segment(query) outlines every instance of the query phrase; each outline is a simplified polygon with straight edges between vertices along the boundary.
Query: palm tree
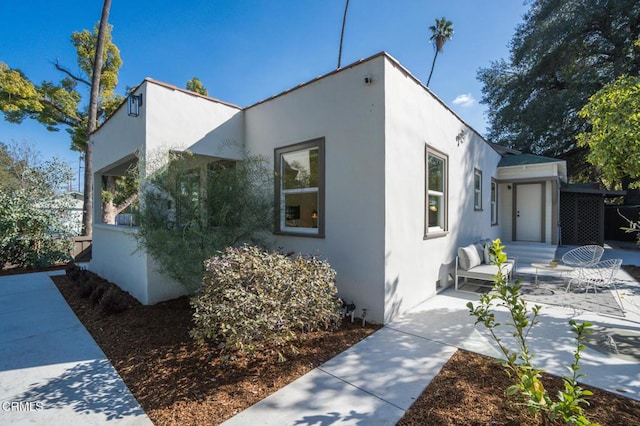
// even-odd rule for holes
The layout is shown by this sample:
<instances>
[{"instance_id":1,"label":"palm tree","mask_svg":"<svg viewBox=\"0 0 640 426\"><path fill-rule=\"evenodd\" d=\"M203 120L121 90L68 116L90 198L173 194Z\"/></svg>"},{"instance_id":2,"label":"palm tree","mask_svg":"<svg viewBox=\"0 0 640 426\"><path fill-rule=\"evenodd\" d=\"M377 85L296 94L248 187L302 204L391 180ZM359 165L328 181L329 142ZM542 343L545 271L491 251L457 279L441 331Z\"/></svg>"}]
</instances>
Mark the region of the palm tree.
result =
<instances>
[{"instance_id":1,"label":"palm tree","mask_svg":"<svg viewBox=\"0 0 640 426\"><path fill-rule=\"evenodd\" d=\"M349 5L349 0L346 0L346 3L343 18L341 34L340 41L339 52L338 63L337 68L339 69L341 66L342 49L343 45L344 30L345 28L347 13Z\"/></svg>"},{"instance_id":2,"label":"palm tree","mask_svg":"<svg viewBox=\"0 0 640 426\"><path fill-rule=\"evenodd\" d=\"M427 82L427 87L429 85L434 68L437 57L439 53L442 49L446 41L451 40L454 31L453 29L452 22L448 20L444 17L435 20L435 25L428 27L432 34L429 40L434 44L436 50L434 56L430 73Z\"/></svg>"}]
</instances>

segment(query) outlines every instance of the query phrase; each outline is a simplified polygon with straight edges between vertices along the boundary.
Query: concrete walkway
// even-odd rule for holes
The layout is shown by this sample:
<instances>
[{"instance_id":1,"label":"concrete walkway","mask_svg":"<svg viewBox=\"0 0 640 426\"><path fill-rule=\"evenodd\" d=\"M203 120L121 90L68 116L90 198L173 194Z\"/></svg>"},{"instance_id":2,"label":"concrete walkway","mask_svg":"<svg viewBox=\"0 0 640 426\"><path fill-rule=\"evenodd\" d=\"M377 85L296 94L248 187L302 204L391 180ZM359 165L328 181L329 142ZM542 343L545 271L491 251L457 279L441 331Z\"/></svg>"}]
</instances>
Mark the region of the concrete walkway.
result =
<instances>
[{"instance_id":1,"label":"concrete walkway","mask_svg":"<svg viewBox=\"0 0 640 426\"><path fill-rule=\"evenodd\" d=\"M71 425L148 425L152 424L104 354L74 314L47 273L38 273L0 277L0 424Z\"/></svg>"},{"instance_id":2,"label":"concrete walkway","mask_svg":"<svg viewBox=\"0 0 640 426\"><path fill-rule=\"evenodd\" d=\"M469 301L476 302L479 296L450 289L434 297L336 357L258 403L225 422L224 426L255 425L392 425L398 421L454 352L459 348L499 358L500 352L483 326L475 326L466 306ZM564 376L573 359L574 341L568 323L570 319L592 322L597 327L615 331L630 338L635 348L634 356L617 355L605 346L588 347L581 362L583 383L635 399L640 400L640 285L622 270L617 277L625 284L624 299L626 313L624 317L607 317L586 311L579 311L547 305L543 307L539 323L530 334L529 343L535 355L536 366L556 375ZM640 265L640 252L636 250L615 250L607 249L604 258L623 258L626 264ZM499 335L507 345L512 339L508 330L500 329ZM506 311L497 312L497 320L505 324Z\"/></svg>"}]
</instances>

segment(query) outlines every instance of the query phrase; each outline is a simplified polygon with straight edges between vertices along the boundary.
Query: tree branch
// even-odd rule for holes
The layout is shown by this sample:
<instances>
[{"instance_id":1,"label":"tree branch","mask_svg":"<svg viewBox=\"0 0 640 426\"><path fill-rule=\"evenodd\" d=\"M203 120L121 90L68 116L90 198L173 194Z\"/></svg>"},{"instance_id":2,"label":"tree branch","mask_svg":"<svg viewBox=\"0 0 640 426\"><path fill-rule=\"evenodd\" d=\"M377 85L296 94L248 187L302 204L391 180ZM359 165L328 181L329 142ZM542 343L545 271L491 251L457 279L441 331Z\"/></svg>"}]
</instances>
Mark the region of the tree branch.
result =
<instances>
[{"instance_id":1,"label":"tree branch","mask_svg":"<svg viewBox=\"0 0 640 426\"><path fill-rule=\"evenodd\" d=\"M64 112L60 107L46 98L40 98L38 101L49 106L53 109L58 113L58 117L55 119L60 123L66 125L70 127L74 127L78 126L82 121L74 117L70 117L66 114Z\"/></svg>"},{"instance_id":2,"label":"tree branch","mask_svg":"<svg viewBox=\"0 0 640 426\"><path fill-rule=\"evenodd\" d=\"M116 212L116 214L118 214L125 209L135 201L138 197L138 192L135 192L137 193L132 194L124 200L115 206Z\"/></svg>"},{"instance_id":3,"label":"tree branch","mask_svg":"<svg viewBox=\"0 0 640 426\"><path fill-rule=\"evenodd\" d=\"M54 64L54 66L57 70L62 72L67 75L71 78L76 81L84 84L90 87L91 86L91 82L87 81L88 80L82 78L75 75L65 68L61 66L57 60Z\"/></svg>"}]
</instances>

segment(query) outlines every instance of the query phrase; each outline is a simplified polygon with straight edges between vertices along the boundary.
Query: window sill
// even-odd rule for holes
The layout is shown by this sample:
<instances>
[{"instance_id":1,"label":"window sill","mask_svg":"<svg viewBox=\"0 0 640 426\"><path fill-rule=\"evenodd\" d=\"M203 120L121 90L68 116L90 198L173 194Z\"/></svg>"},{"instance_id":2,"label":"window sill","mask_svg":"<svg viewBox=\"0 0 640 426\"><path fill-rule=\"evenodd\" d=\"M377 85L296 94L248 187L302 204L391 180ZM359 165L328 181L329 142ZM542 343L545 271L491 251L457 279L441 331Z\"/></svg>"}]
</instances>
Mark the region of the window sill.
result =
<instances>
[{"instance_id":1,"label":"window sill","mask_svg":"<svg viewBox=\"0 0 640 426\"><path fill-rule=\"evenodd\" d=\"M273 233L274 235L291 236L300 237L315 238L319 238L324 239L325 237L324 233L310 233L298 232L286 231L282 231L278 230L280 231L274 231Z\"/></svg>"},{"instance_id":2,"label":"window sill","mask_svg":"<svg viewBox=\"0 0 640 426\"><path fill-rule=\"evenodd\" d=\"M481 208L475 208L474 206L474 211L479 212L485 211Z\"/></svg>"},{"instance_id":3,"label":"window sill","mask_svg":"<svg viewBox=\"0 0 640 426\"><path fill-rule=\"evenodd\" d=\"M433 239L440 238L447 236L449 232L447 231L436 231L434 232L430 232L424 235L423 240Z\"/></svg>"},{"instance_id":4,"label":"window sill","mask_svg":"<svg viewBox=\"0 0 640 426\"><path fill-rule=\"evenodd\" d=\"M499 226L499 224L497 223L492 223L491 225L492 227Z\"/></svg>"}]
</instances>

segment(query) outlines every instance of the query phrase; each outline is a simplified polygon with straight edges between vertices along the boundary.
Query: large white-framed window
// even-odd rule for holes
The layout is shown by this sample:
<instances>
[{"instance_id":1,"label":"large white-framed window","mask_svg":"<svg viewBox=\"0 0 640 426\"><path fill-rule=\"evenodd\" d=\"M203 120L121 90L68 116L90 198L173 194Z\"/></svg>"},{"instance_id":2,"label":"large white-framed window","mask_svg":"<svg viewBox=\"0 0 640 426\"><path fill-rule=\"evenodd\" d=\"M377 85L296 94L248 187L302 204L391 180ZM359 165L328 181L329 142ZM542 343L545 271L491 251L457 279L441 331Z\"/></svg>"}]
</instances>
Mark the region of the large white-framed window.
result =
<instances>
[{"instance_id":1,"label":"large white-framed window","mask_svg":"<svg viewBox=\"0 0 640 426\"><path fill-rule=\"evenodd\" d=\"M425 217L425 238L431 238L443 236L447 234L448 226L448 156L445 154L427 145L426 144L425 157L426 170L425 173L426 180L425 184L426 190Z\"/></svg>"},{"instance_id":2,"label":"large white-framed window","mask_svg":"<svg viewBox=\"0 0 640 426\"><path fill-rule=\"evenodd\" d=\"M275 149L275 168L277 175L275 182L275 192L276 214L275 232L305 236L324 237L325 214L324 209L324 137Z\"/></svg>"},{"instance_id":3,"label":"large white-framed window","mask_svg":"<svg viewBox=\"0 0 640 426\"><path fill-rule=\"evenodd\" d=\"M482 171L478 169L474 169L474 210L478 211L482 211Z\"/></svg>"},{"instance_id":4,"label":"large white-framed window","mask_svg":"<svg viewBox=\"0 0 640 426\"><path fill-rule=\"evenodd\" d=\"M491 225L498 225L498 184L493 178L491 181L491 192L490 196L491 210Z\"/></svg>"}]
</instances>

